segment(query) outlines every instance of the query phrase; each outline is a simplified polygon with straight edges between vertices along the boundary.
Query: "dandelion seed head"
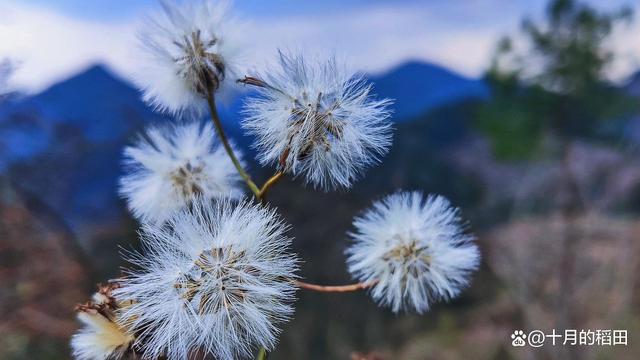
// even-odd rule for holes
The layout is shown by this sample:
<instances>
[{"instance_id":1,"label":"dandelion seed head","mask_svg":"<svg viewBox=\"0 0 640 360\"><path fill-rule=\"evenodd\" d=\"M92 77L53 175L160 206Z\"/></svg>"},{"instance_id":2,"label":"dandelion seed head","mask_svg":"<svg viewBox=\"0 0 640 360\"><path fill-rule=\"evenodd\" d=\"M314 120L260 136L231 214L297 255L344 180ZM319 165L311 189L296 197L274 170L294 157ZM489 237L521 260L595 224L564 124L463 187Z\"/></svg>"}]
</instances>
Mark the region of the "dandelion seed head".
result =
<instances>
[{"instance_id":1,"label":"dandelion seed head","mask_svg":"<svg viewBox=\"0 0 640 360\"><path fill-rule=\"evenodd\" d=\"M230 1L198 0L186 0L184 1L161 1L161 9L147 19L140 30L140 42L139 57L141 61L140 69L136 73L137 82L142 87L144 100L159 110L176 115L200 116L206 108L206 97L210 94L230 88L238 76L242 56L236 34L237 22L230 16Z\"/></svg>"},{"instance_id":2,"label":"dandelion seed head","mask_svg":"<svg viewBox=\"0 0 640 360\"><path fill-rule=\"evenodd\" d=\"M291 241L285 234L287 228L273 210L243 202L236 204L228 200L211 202L200 199L189 208L178 212L163 226L144 225L142 233L145 254L132 255L131 261L139 268L131 271L115 294L117 298L130 299L134 303L123 312L123 318L134 319L131 326L139 336L139 343L146 359L164 355L172 359L186 359L191 351L201 349L221 360L227 360L250 357L256 346L273 349L280 331L278 325L289 318L293 311L291 304L296 289L290 279L295 278L296 259L286 251Z\"/></svg>"},{"instance_id":3,"label":"dandelion seed head","mask_svg":"<svg viewBox=\"0 0 640 360\"><path fill-rule=\"evenodd\" d=\"M141 221L162 222L174 212L189 205L195 197L216 198L223 197L238 198L242 196L241 179L223 147L218 141L215 132L209 123L202 125L196 122L172 126L150 127L135 144L125 149L125 167L127 171L120 181L120 194L125 198L132 213ZM235 151L241 161L240 151Z\"/></svg>"},{"instance_id":4,"label":"dandelion seed head","mask_svg":"<svg viewBox=\"0 0 640 360\"><path fill-rule=\"evenodd\" d=\"M432 196L424 197L420 192L402 192L391 195L376 203L361 216L354 220L355 231L351 235L353 243L347 250L349 272L360 281L376 284L371 289L372 297L381 305L390 307L395 313L401 310L413 310L419 313L426 312L434 301L452 299L468 284L470 275L478 267L480 256L478 248L473 242L473 237L464 233L458 210L452 207L446 199L440 196Z\"/></svg>"},{"instance_id":5,"label":"dandelion seed head","mask_svg":"<svg viewBox=\"0 0 640 360\"><path fill-rule=\"evenodd\" d=\"M242 125L248 132L256 137L256 147L259 151L258 159L264 165L273 164L295 176L303 176L307 183L326 190L342 187L349 187L365 167L378 162L380 157L386 153L391 143L391 130L389 105L391 100L375 100L371 94L371 88L362 77L349 72L333 58L326 61L306 61L303 56L280 53L279 67L258 76L260 95L247 101L244 112L247 116Z\"/></svg>"}]
</instances>

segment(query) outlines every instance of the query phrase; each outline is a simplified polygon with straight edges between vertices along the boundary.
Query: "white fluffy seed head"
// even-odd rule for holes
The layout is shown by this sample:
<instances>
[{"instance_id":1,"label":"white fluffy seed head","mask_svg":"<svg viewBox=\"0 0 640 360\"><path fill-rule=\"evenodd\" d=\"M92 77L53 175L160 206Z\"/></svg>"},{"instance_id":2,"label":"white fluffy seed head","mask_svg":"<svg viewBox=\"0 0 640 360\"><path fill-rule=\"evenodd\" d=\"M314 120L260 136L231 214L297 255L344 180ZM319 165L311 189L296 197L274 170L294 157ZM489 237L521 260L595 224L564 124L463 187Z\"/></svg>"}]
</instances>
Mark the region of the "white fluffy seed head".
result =
<instances>
[{"instance_id":1,"label":"white fluffy seed head","mask_svg":"<svg viewBox=\"0 0 640 360\"><path fill-rule=\"evenodd\" d=\"M176 115L200 116L206 108L206 97L209 92L223 91L233 85L239 73L240 51L239 43L236 37L239 32L233 29L239 25L229 15L229 1L199 0L186 0L184 1L161 1L161 9L148 17L139 31L140 45L137 55L141 64L135 74L138 85L142 88L144 100L158 110Z\"/></svg>"},{"instance_id":2,"label":"white fluffy seed head","mask_svg":"<svg viewBox=\"0 0 640 360\"><path fill-rule=\"evenodd\" d=\"M419 313L427 312L431 303L438 300L447 300L458 295L461 290L468 285L470 274L478 267L480 258L479 250L473 242L473 237L464 233L458 209L452 207L444 197L438 196L424 197L420 192L401 192L389 196L381 201L374 203L372 207L354 221L355 230L351 235L353 243L347 250L349 270L354 277L363 282L376 284L371 289L372 297L381 305L390 307L395 313L401 310L414 310Z\"/></svg>"},{"instance_id":3,"label":"white fluffy seed head","mask_svg":"<svg viewBox=\"0 0 640 360\"><path fill-rule=\"evenodd\" d=\"M196 196L201 196L209 199L222 197L239 198L243 195L240 177L209 123L202 125L198 122L149 128L134 145L124 149L126 174L120 179L120 193L127 201L129 208L138 219L145 222L161 222L168 218L172 213L189 205ZM236 149L236 153L240 158L240 154Z\"/></svg>"},{"instance_id":4,"label":"white fluffy seed head","mask_svg":"<svg viewBox=\"0 0 640 360\"><path fill-rule=\"evenodd\" d=\"M274 164L295 176L303 176L307 183L326 190L341 187L349 187L365 167L377 162L388 150L392 139L389 107L391 100L374 100L371 94L371 88L362 77L349 72L332 58L327 61L316 61L308 62L300 55L291 55L280 53L279 67L258 76L260 95L247 101L244 111L246 116L242 126L257 139L255 147L259 150L258 159L263 165Z\"/></svg>"},{"instance_id":5,"label":"white fluffy seed head","mask_svg":"<svg viewBox=\"0 0 640 360\"><path fill-rule=\"evenodd\" d=\"M197 200L192 207L176 213L164 226L144 225L141 234L146 253L132 256L131 261L139 268L130 272L115 293L117 299L132 301L132 305L124 310L119 318L132 320L126 324L137 333L137 344L142 350L146 359L154 359L163 354L171 359L187 359L189 353L198 349L221 360L227 360L250 357L256 346L274 349L279 331L277 325L289 318L293 311L291 304L294 298L295 287L291 281L297 268L295 257L287 252L291 241L285 234L287 228L272 209L243 202L236 204L228 200L213 202Z\"/></svg>"}]
</instances>

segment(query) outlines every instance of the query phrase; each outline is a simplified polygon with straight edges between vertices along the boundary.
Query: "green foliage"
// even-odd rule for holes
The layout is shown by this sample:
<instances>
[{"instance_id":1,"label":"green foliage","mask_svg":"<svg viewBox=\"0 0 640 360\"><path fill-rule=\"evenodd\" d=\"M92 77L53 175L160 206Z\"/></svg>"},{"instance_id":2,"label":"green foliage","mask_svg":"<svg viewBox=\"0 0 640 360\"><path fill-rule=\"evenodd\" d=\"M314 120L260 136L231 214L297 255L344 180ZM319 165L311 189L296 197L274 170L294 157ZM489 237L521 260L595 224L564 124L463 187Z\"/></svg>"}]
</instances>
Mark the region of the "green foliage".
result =
<instances>
[{"instance_id":1,"label":"green foliage","mask_svg":"<svg viewBox=\"0 0 640 360\"><path fill-rule=\"evenodd\" d=\"M528 157L535 152L547 124L546 111L548 93L537 87L522 88L514 75L507 78L494 78L490 80L492 91L492 100L478 109L478 123L481 127L490 137L495 154L500 158L510 160L515 160ZM503 76L498 73L492 76Z\"/></svg>"},{"instance_id":2,"label":"green foliage","mask_svg":"<svg viewBox=\"0 0 640 360\"><path fill-rule=\"evenodd\" d=\"M523 23L523 29L531 44L533 51L543 59L542 69L537 75L537 81L549 88L566 94L583 95L599 85L603 77L603 72L613 58L613 53L604 46L615 22L631 18L631 10L627 8L611 13L600 13L588 6L578 3L573 0L556 0L550 3L547 12L547 24L543 26L535 23L527 18Z\"/></svg>"},{"instance_id":3,"label":"green foliage","mask_svg":"<svg viewBox=\"0 0 640 360\"><path fill-rule=\"evenodd\" d=\"M605 73L614 56L605 44L616 22L629 20L632 14L628 8L606 14L573 0L554 0L549 3L545 22L537 23L530 19L524 19L522 27L523 43L517 44L508 37L501 40L485 78L492 90L492 99L478 111L477 124L490 138L497 155L502 158L515 159L530 157L538 152L545 136L550 135L563 141L574 136L588 137L597 136L603 121L618 117L630 110L629 99L617 88L607 83Z\"/></svg>"}]
</instances>

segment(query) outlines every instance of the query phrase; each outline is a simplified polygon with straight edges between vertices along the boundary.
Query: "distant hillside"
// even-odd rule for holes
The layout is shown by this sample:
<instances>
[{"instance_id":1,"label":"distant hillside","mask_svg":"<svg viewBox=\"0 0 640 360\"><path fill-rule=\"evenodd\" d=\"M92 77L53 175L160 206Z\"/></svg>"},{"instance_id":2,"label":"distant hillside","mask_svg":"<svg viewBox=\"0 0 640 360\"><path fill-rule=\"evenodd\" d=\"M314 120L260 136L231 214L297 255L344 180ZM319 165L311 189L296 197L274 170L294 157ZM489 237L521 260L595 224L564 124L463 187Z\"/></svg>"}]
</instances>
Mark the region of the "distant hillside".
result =
<instances>
[{"instance_id":1,"label":"distant hillside","mask_svg":"<svg viewBox=\"0 0 640 360\"><path fill-rule=\"evenodd\" d=\"M639 70L630 76L625 85L625 90L631 95L636 97L640 97L640 70Z\"/></svg>"},{"instance_id":2,"label":"distant hillside","mask_svg":"<svg viewBox=\"0 0 640 360\"><path fill-rule=\"evenodd\" d=\"M121 167L121 151L134 133L148 123L162 121L163 117L153 112L141 101L137 90L102 66L94 66L67 80L59 83L38 94L7 103L0 107L0 144L4 153L0 160L0 168L6 167L10 176L26 190L41 197L43 201L60 214L72 225L104 221L112 221L121 214L119 203L115 190Z\"/></svg>"},{"instance_id":3,"label":"distant hillside","mask_svg":"<svg viewBox=\"0 0 640 360\"><path fill-rule=\"evenodd\" d=\"M467 78L437 65L421 62L408 62L380 76L369 77L374 84L374 89L379 96L394 99L394 120L399 121L408 120L424 114L441 106L469 99L483 99L487 97L489 92L487 86L480 80Z\"/></svg>"},{"instance_id":4,"label":"distant hillside","mask_svg":"<svg viewBox=\"0 0 640 360\"><path fill-rule=\"evenodd\" d=\"M157 117L139 99L139 92L102 65L96 65L31 97L27 97L0 112L4 117L9 113L29 112L39 117L49 125L63 123L75 125L91 140L98 141L108 141L120 139L131 127L131 121L143 122L153 117Z\"/></svg>"},{"instance_id":5,"label":"distant hillside","mask_svg":"<svg viewBox=\"0 0 640 360\"><path fill-rule=\"evenodd\" d=\"M88 141L95 144L120 143L135 129L149 121L163 118L152 112L139 98L138 91L104 67L96 65L35 95L23 97L16 101L4 103L0 108L0 131L6 150L4 158L0 158L0 167L13 160L23 160L48 150L57 135L63 129L77 131Z\"/></svg>"}]
</instances>

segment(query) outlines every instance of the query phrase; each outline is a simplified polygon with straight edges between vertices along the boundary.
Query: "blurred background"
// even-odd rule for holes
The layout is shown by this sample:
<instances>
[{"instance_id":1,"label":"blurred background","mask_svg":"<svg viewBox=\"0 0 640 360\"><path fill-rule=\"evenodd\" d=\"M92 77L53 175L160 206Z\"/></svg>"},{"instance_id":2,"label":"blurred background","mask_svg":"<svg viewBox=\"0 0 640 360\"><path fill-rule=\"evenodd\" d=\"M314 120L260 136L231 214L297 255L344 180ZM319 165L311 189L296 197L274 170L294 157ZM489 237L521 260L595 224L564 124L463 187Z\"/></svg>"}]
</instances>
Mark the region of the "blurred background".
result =
<instances>
[{"instance_id":1,"label":"blurred background","mask_svg":"<svg viewBox=\"0 0 640 360\"><path fill-rule=\"evenodd\" d=\"M236 3L239 16L247 19L243 29L251 59L258 66L274 55L277 48L329 50L346 57L373 82L377 95L394 99L395 138L391 153L350 191L324 193L304 188L300 182L288 180L277 185L268 196L293 226L294 247L303 260L302 275L311 283L340 284L350 282L343 255L351 219L375 199L400 188L443 194L460 206L482 249L483 262L469 289L453 302L436 305L427 315L395 314L377 307L365 293L327 294L300 292L294 320L286 325L273 359L417 360L436 359L631 359L640 358L640 241L640 21L640 4L631 0L405 1L336 1L312 2L251 0ZM129 77L135 70L135 24L155 1L0 0L0 359L69 359L68 337L77 329L72 307L88 298L97 282L118 276L121 267L120 248L136 248L136 224L115 192L121 169L122 149L143 126L170 120L146 108ZM510 335L516 330L628 329L629 346L574 346L512 347ZM240 93L226 100L222 113L227 130L251 157L250 138L243 137L239 125L241 103L248 93ZM273 172L250 161L254 178L264 179Z\"/></svg>"}]
</instances>

